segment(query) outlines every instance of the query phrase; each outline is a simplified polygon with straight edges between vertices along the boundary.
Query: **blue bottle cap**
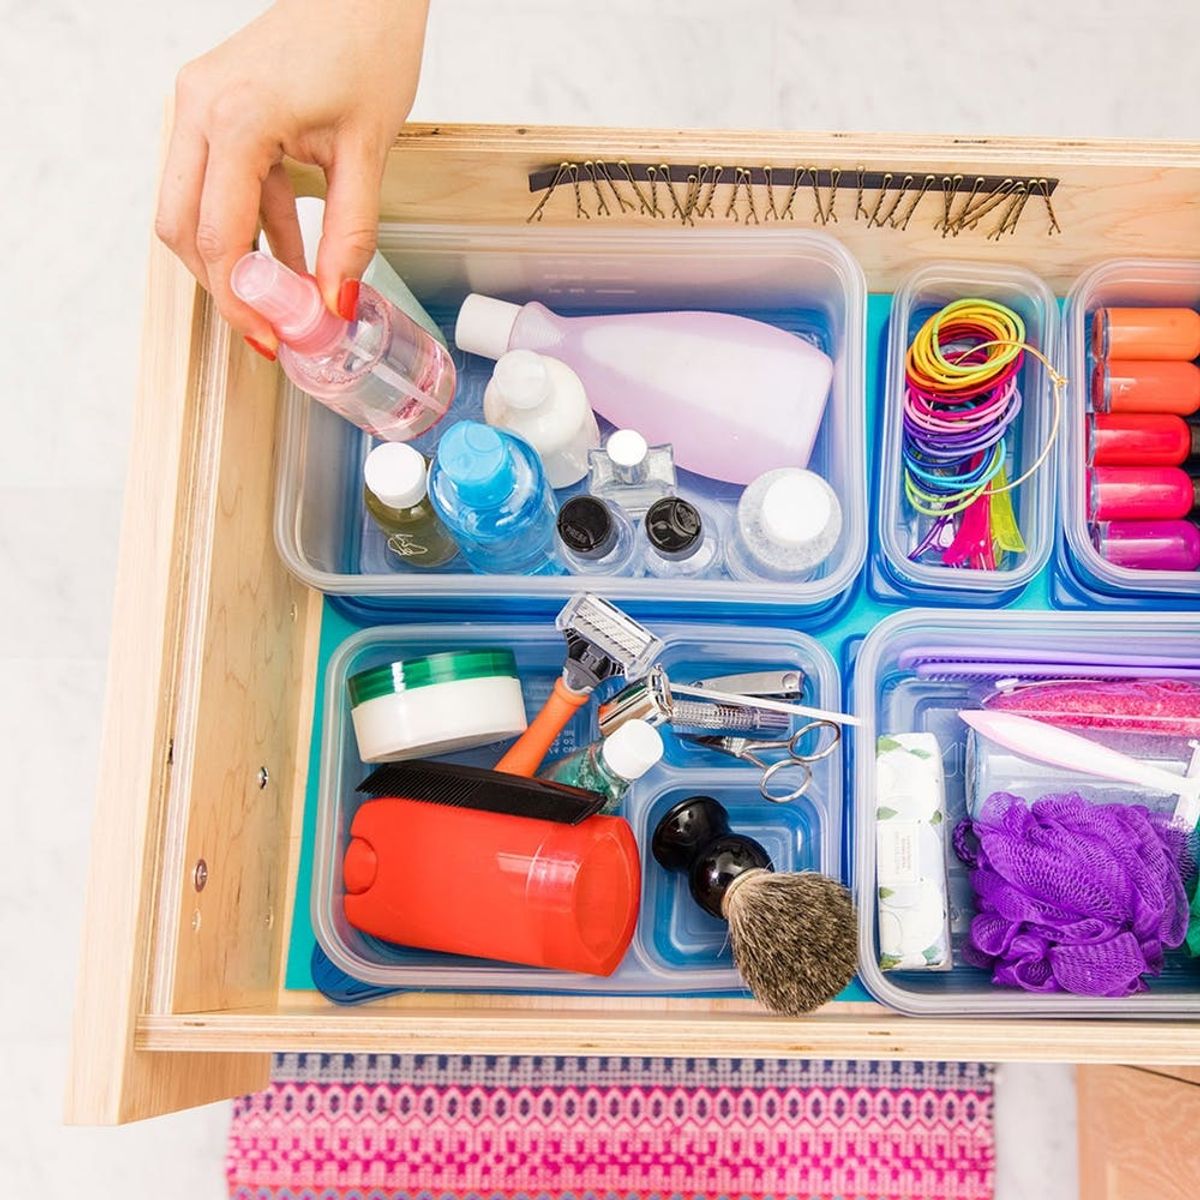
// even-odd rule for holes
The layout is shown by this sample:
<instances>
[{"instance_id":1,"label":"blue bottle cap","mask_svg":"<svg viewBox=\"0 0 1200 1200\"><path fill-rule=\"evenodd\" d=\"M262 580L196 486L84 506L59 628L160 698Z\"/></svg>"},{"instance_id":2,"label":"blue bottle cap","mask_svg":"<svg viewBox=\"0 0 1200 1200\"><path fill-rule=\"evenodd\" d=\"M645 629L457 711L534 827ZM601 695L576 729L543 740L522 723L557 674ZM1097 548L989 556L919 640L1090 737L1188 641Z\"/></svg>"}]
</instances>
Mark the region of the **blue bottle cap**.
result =
<instances>
[{"instance_id":1,"label":"blue bottle cap","mask_svg":"<svg viewBox=\"0 0 1200 1200\"><path fill-rule=\"evenodd\" d=\"M503 436L490 426L471 421L461 421L449 428L442 436L437 452L437 459L463 502L474 507L491 507L500 503L512 493L515 483L515 472L512 453Z\"/></svg>"}]
</instances>

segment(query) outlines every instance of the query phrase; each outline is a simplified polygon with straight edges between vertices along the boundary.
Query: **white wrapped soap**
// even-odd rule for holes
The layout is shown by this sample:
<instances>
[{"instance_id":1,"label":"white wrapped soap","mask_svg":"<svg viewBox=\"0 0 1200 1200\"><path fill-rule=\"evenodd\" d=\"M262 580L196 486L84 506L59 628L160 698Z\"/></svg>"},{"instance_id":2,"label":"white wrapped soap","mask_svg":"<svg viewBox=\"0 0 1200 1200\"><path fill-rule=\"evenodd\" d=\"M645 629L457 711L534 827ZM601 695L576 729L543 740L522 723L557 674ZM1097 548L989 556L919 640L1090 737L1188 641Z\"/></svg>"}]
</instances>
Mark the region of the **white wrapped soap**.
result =
<instances>
[{"instance_id":1,"label":"white wrapped soap","mask_svg":"<svg viewBox=\"0 0 1200 1200\"><path fill-rule=\"evenodd\" d=\"M938 970L952 967L947 898L947 875L945 859L945 791L941 749L934 735L926 733L902 733L878 738L876 769L876 855L880 965L883 970Z\"/></svg>"}]
</instances>

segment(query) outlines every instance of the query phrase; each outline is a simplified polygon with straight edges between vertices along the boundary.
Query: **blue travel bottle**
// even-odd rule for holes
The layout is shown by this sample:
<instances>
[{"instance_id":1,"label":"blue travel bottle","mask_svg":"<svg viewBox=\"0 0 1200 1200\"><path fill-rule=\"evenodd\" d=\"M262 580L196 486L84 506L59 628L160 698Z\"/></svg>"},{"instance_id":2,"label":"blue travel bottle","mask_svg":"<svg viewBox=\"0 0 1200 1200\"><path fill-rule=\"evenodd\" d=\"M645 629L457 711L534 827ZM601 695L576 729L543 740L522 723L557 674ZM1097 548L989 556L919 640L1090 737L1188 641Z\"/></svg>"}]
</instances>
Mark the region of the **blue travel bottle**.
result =
<instances>
[{"instance_id":1,"label":"blue travel bottle","mask_svg":"<svg viewBox=\"0 0 1200 1200\"><path fill-rule=\"evenodd\" d=\"M453 535L472 570L482 573L525 574L553 574L562 572L554 554L556 505L539 457L529 444L513 434L473 421L461 421L448 428L440 439L430 473L429 495L435 510Z\"/></svg>"}]
</instances>

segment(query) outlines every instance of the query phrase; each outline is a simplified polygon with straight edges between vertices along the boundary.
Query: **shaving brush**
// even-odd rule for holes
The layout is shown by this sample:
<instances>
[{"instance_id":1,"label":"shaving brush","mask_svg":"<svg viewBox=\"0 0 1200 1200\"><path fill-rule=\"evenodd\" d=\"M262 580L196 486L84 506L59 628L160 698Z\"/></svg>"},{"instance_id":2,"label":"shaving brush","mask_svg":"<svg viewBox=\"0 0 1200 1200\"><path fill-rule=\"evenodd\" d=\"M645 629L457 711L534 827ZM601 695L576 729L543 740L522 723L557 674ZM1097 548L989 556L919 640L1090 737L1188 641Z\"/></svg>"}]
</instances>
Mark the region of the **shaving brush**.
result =
<instances>
[{"instance_id":1,"label":"shaving brush","mask_svg":"<svg viewBox=\"0 0 1200 1200\"><path fill-rule=\"evenodd\" d=\"M835 997L853 978L857 955L857 924L849 891L838 882L817 872L776 873L765 849L754 839L731 832L726 809L710 796L693 796L673 806L657 825L652 840L653 857L664 869L687 872L690 893L701 909L728 922L735 963L751 993L770 1011L792 1016L808 1013Z\"/></svg>"}]
</instances>

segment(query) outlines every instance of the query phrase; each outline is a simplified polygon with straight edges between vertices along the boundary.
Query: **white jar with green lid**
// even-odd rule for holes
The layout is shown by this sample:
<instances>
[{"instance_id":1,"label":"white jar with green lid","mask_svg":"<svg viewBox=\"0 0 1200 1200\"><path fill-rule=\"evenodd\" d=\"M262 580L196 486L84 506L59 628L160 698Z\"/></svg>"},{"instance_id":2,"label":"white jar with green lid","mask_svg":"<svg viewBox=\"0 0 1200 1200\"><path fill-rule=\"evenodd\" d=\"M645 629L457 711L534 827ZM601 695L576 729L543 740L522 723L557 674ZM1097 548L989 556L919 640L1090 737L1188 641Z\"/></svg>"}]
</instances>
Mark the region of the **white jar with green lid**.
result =
<instances>
[{"instance_id":1,"label":"white jar with green lid","mask_svg":"<svg viewBox=\"0 0 1200 1200\"><path fill-rule=\"evenodd\" d=\"M360 755L365 764L428 757L515 737L526 729L527 718L513 651L502 648L482 648L436 654L392 663L353 674L347 681L353 723Z\"/></svg>"}]
</instances>

